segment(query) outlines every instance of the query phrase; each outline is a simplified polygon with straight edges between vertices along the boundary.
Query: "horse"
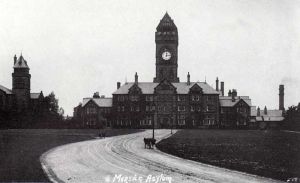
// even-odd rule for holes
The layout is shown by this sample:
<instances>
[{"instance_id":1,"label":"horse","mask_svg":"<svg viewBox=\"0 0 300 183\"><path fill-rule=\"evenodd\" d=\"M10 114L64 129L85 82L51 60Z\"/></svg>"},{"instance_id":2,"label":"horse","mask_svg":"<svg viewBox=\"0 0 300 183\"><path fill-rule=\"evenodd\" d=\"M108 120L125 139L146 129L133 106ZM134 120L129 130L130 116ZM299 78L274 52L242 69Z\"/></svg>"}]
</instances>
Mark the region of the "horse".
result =
<instances>
[{"instance_id":1,"label":"horse","mask_svg":"<svg viewBox=\"0 0 300 183\"><path fill-rule=\"evenodd\" d=\"M149 149L153 147L155 145L156 139L150 138L144 138L145 149L146 148L148 147Z\"/></svg>"}]
</instances>

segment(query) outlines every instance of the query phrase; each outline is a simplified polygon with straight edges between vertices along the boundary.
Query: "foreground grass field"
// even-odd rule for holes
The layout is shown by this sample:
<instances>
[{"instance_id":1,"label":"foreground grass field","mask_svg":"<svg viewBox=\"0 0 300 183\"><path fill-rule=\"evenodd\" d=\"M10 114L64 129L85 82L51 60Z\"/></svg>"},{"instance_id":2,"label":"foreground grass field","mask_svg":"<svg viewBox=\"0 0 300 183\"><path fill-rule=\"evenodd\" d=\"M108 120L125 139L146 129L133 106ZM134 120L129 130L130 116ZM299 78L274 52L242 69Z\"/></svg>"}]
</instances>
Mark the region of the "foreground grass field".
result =
<instances>
[{"instance_id":1,"label":"foreground grass field","mask_svg":"<svg viewBox=\"0 0 300 183\"><path fill-rule=\"evenodd\" d=\"M98 136L100 130L91 130L85 129L77 130L65 130L43 129L27 129L17 130L0 130L0 182L49 182L48 178L45 176L40 164L39 159L40 155L52 148L61 145L69 143L92 139ZM106 130L106 136L112 136L125 134L137 132L139 130L119 130Z\"/></svg>"},{"instance_id":2,"label":"foreground grass field","mask_svg":"<svg viewBox=\"0 0 300 183\"><path fill-rule=\"evenodd\" d=\"M237 170L285 181L291 177L300 177L300 134L277 131L258 131L236 130L181 130L174 135L167 139L163 140L157 144L158 148L163 151L176 156L205 163Z\"/></svg>"}]
</instances>

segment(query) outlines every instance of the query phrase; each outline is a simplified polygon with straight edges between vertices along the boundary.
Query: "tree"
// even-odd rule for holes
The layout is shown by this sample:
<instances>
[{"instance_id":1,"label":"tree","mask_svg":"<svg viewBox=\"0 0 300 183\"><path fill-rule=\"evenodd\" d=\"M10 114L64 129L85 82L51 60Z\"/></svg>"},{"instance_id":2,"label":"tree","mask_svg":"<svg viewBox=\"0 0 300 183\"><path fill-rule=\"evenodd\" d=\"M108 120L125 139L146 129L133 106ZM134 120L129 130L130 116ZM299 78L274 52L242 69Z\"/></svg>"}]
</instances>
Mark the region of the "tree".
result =
<instances>
[{"instance_id":1,"label":"tree","mask_svg":"<svg viewBox=\"0 0 300 183\"><path fill-rule=\"evenodd\" d=\"M47 96L46 96L44 100L45 100L45 103L47 111L52 112L58 114L59 112L58 98L57 100L55 97L55 96L54 92L52 92Z\"/></svg>"}]
</instances>

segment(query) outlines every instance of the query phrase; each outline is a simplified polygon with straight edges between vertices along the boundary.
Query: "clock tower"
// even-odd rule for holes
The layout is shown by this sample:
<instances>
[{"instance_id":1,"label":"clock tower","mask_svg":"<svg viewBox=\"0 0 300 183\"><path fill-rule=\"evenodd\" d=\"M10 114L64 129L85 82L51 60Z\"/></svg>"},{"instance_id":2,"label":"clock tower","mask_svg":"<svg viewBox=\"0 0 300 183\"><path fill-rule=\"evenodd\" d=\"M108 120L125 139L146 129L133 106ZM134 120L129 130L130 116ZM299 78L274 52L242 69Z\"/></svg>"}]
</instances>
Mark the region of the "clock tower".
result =
<instances>
[{"instance_id":1,"label":"clock tower","mask_svg":"<svg viewBox=\"0 0 300 183\"><path fill-rule=\"evenodd\" d=\"M156 29L155 35L156 51L156 77L154 78L154 82L160 82L164 79L168 80L170 82L179 82L179 79L177 75L178 64L177 59L178 61L178 33L177 28L170 16L166 13L160 22Z\"/></svg>"}]
</instances>

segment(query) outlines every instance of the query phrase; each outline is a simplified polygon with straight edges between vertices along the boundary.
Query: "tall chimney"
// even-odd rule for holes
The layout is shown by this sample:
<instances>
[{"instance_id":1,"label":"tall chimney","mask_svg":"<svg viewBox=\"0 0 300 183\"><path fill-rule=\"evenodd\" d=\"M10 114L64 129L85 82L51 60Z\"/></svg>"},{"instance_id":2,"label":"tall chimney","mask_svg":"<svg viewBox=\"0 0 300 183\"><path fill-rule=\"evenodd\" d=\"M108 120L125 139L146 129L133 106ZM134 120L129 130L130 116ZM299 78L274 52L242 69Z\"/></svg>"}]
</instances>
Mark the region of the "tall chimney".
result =
<instances>
[{"instance_id":1,"label":"tall chimney","mask_svg":"<svg viewBox=\"0 0 300 183\"><path fill-rule=\"evenodd\" d=\"M219 91L219 80L217 76L216 81L216 91Z\"/></svg>"},{"instance_id":2,"label":"tall chimney","mask_svg":"<svg viewBox=\"0 0 300 183\"><path fill-rule=\"evenodd\" d=\"M17 56L15 54L14 59L14 66L16 64L17 60Z\"/></svg>"},{"instance_id":3,"label":"tall chimney","mask_svg":"<svg viewBox=\"0 0 300 183\"><path fill-rule=\"evenodd\" d=\"M228 91L228 96L231 96L232 94L231 90Z\"/></svg>"},{"instance_id":4,"label":"tall chimney","mask_svg":"<svg viewBox=\"0 0 300 183\"><path fill-rule=\"evenodd\" d=\"M93 98L100 98L99 93L100 92L95 92L93 96Z\"/></svg>"},{"instance_id":5,"label":"tall chimney","mask_svg":"<svg viewBox=\"0 0 300 183\"><path fill-rule=\"evenodd\" d=\"M265 106L264 110L264 114L267 115L267 107Z\"/></svg>"},{"instance_id":6,"label":"tall chimney","mask_svg":"<svg viewBox=\"0 0 300 183\"><path fill-rule=\"evenodd\" d=\"M232 95L235 97L237 97L237 90L236 89L232 89Z\"/></svg>"},{"instance_id":7,"label":"tall chimney","mask_svg":"<svg viewBox=\"0 0 300 183\"><path fill-rule=\"evenodd\" d=\"M279 85L279 110L283 110L284 111L285 110L284 105L284 85Z\"/></svg>"},{"instance_id":8,"label":"tall chimney","mask_svg":"<svg viewBox=\"0 0 300 183\"><path fill-rule=\"evenodd\" d=\"M136 71L135 76L135 82L137 85L138 81L138 76Z\"/></svg>"},{"instance_id":9,"label":"tall chimney","mask_svg":"<svg viewBox=\"0 0 300 183\"><path fill-rule=\"evenodd\" d=\"M258 106L257 111L257 116L260 116L260 108Z\"/></svg>"},{"instance_id":10,"label":"tall chimney","mask_svg":"<svg viewBox=\"0 0 300 183\"><path fill-rule=\"evenodd\" d=\"M117 89L119 89L121 85L121 83L119 82L117 82Z\"/></svg>"},{"instance_id":11,"label":"tall chimney","mask_svg":"<svg viewBox=\"0 0 300 183\"><path fill-rule=\"evenodd\" d=\"M190 85L190 75L188 71L187 80L187 85Z\"/></svg>"},{"instance_id":12,"label":"tall chimney","mask_svg":"<svg viewBox=\"0 0 300 183\"><path fill-rule=\"evenodd\" d=\"M224 96L224 82L221 82L221 88L222 96Z\"/></svg>"}]
</instances>

